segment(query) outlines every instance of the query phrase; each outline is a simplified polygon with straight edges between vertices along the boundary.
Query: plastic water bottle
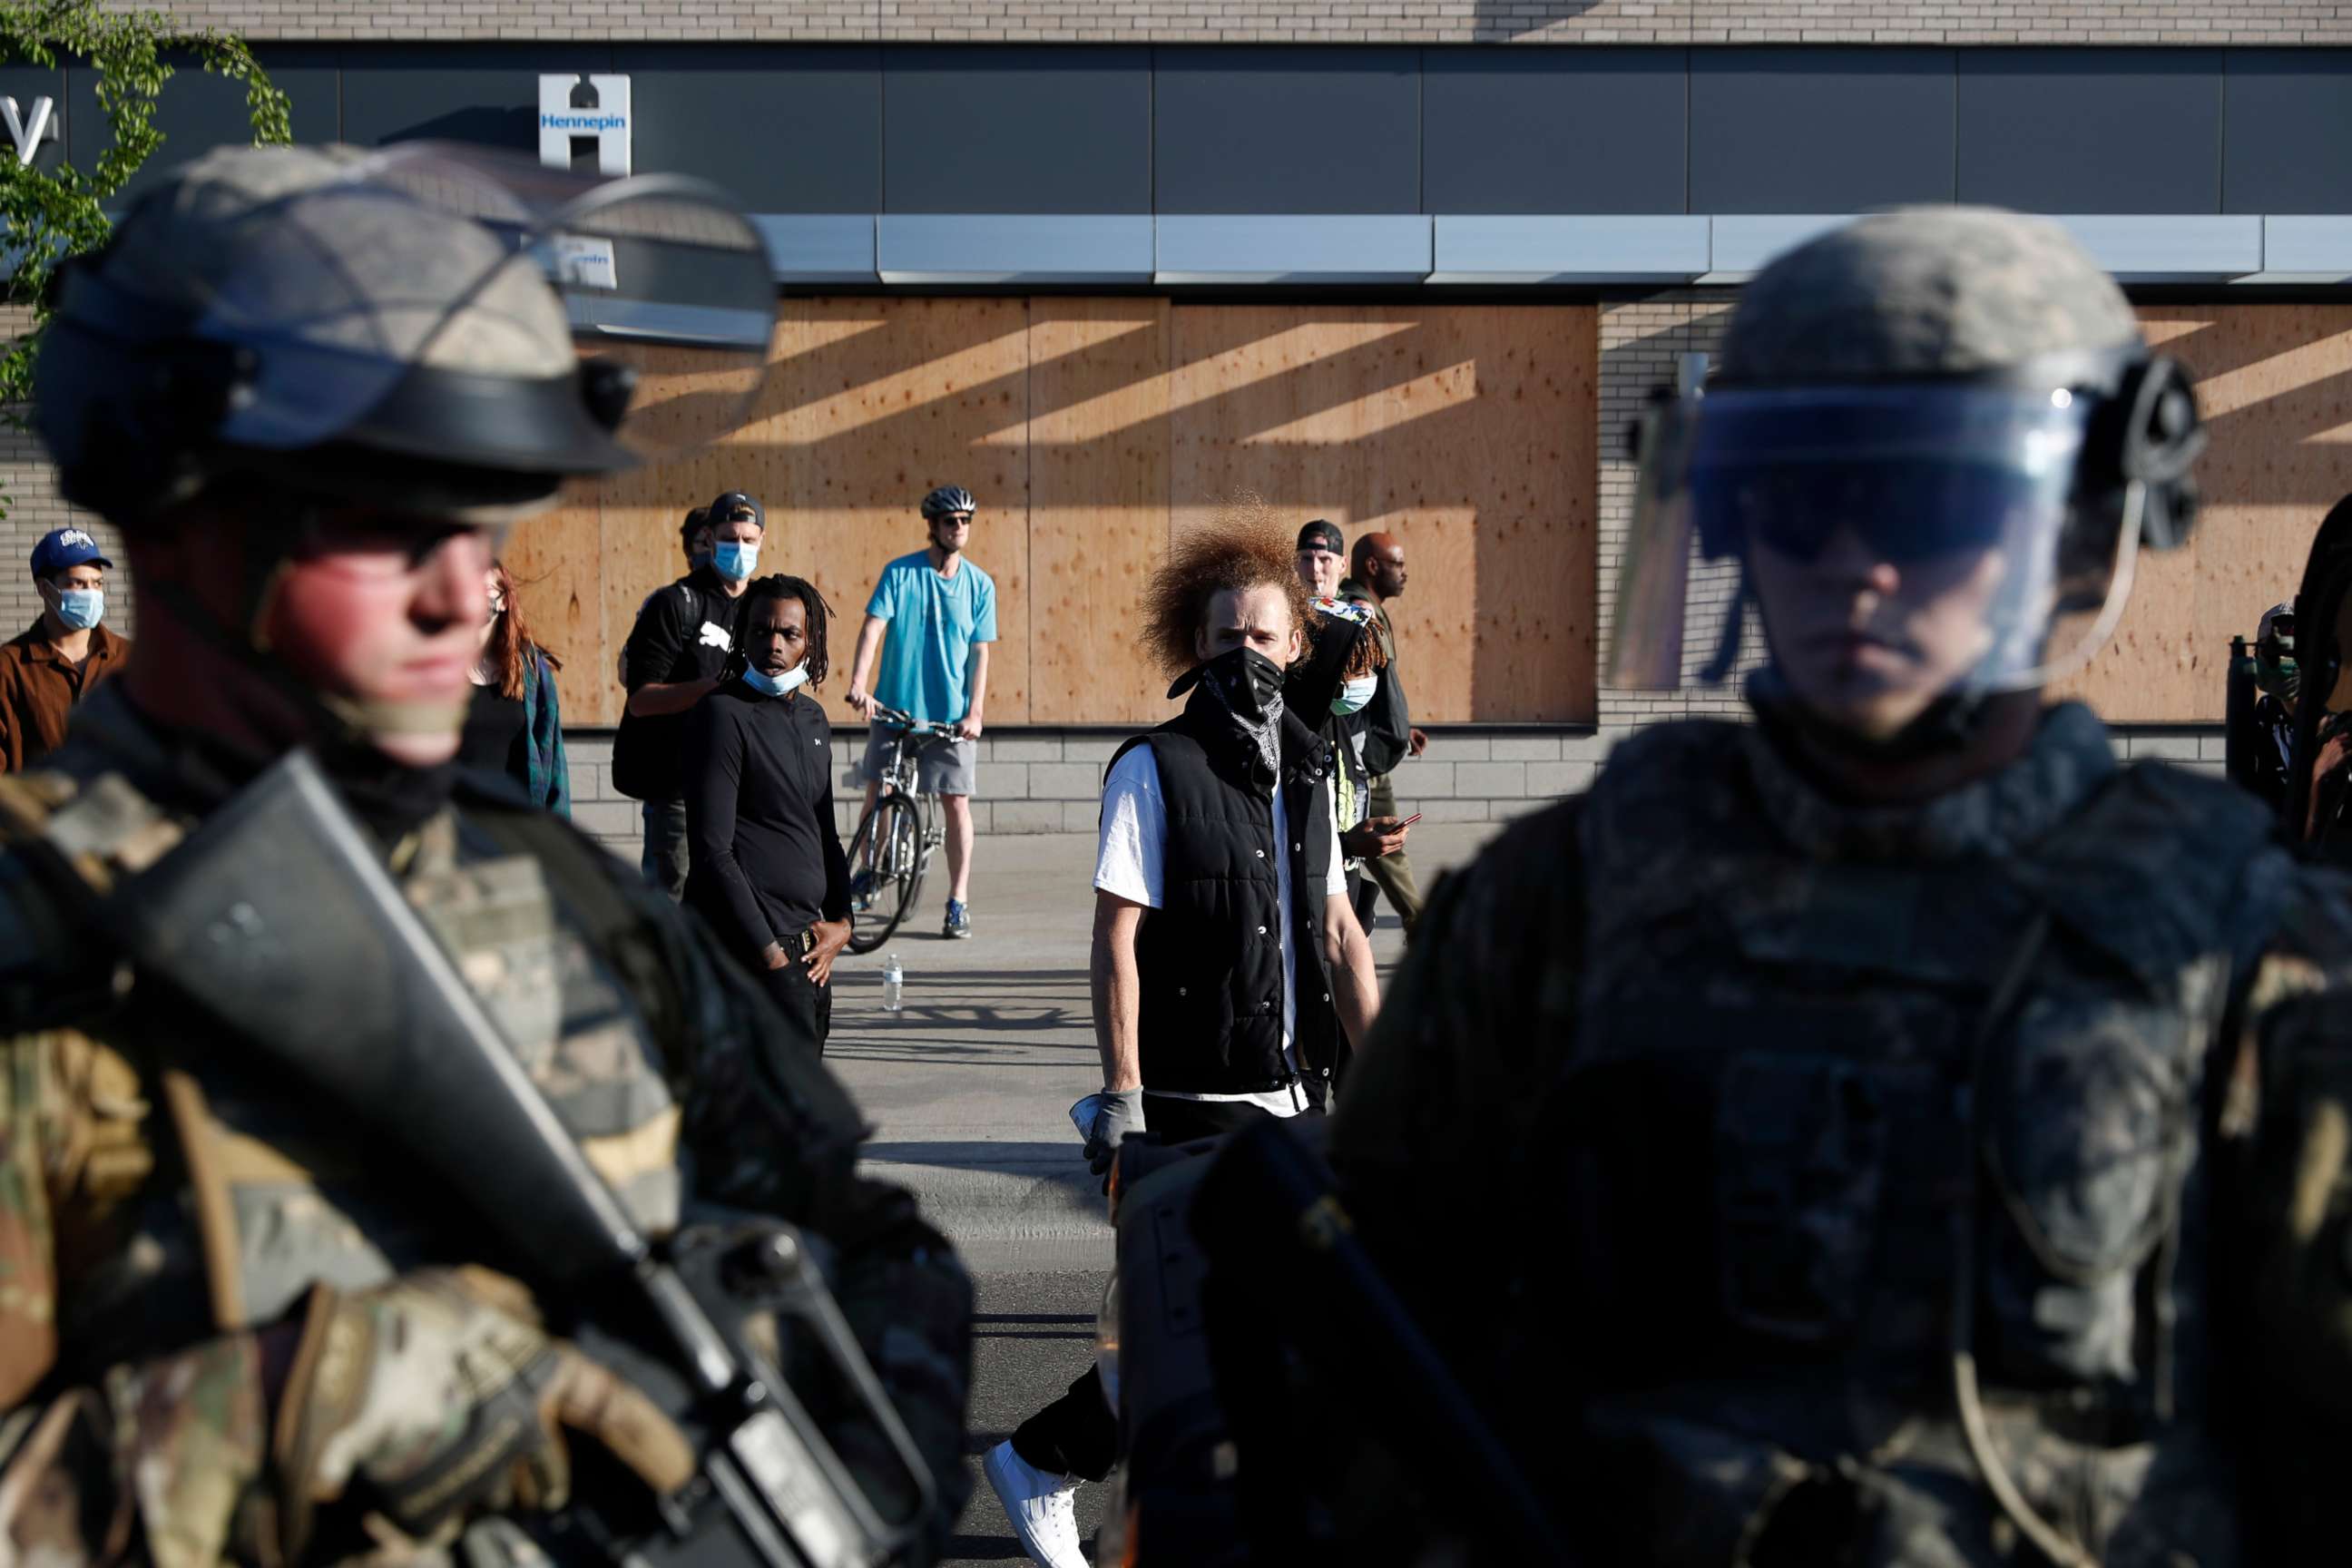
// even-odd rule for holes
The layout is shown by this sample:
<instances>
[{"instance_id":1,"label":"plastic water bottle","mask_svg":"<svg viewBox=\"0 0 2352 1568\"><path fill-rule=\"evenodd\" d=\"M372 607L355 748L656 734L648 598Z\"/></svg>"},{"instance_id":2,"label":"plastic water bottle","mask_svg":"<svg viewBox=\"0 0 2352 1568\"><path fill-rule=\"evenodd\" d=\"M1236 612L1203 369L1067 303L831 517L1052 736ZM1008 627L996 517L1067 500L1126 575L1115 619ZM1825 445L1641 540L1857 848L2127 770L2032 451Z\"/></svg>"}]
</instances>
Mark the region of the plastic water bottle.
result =
<instances>
[{"instance_id":1,"label":"plastic water bottle","mask_svg":"<svg viewBox=\"0 0 2352 1568\"><path fill-rule=\"evenodd\" d=\"M904 973L898 956L893 952L887 956L882 974L883 984L883 1007L886 1012L896 1013L901 1011Z\"/></svg>"}]
</instances>

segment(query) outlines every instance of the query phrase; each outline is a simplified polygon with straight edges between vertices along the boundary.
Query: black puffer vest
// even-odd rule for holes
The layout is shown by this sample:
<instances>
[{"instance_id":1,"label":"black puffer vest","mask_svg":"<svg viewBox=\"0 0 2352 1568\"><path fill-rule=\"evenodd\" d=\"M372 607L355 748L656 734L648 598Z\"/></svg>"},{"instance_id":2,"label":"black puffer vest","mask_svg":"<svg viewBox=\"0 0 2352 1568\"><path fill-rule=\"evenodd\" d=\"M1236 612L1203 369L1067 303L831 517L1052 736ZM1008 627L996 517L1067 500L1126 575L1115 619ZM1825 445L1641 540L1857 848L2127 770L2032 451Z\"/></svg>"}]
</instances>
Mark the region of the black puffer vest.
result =
<instances>
[{"instance_id":1,"label":"black puffer vest","mask_svg":"<svg viewBox=\"0 0 2352 1568\"><path fill-rule=\"evenodd\" d=\"M1162 906L1143 921L1138 940L1140 1068L1147 1090L1235 1095L1282 1089L1297 1080L1281 1051L1285 980L1296 989L1295 1054L1306 1077L1327 1078L1339 1034L1323 946L1324 883L1328 872L1328 753L1295 714L1282 720L1283 836L1276 838L1271 810L1274 781L1213 696L1197 687L1183 714L1119 749L1148 743L1154 752L1168 822ZM1276 855L1288 857L1297 973L1282 973Z\"/></svg>"}]
</instances>

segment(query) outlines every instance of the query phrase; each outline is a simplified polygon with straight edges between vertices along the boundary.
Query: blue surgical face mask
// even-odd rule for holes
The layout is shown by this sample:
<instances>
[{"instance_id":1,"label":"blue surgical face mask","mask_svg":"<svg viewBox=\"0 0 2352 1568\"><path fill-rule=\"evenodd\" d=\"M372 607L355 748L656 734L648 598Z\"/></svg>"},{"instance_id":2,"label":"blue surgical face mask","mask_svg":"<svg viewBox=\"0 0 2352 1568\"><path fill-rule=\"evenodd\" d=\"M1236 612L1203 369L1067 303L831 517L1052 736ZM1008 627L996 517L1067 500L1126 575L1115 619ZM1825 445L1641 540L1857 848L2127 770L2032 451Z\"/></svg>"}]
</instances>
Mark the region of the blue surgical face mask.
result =
<instances>
[{"instance_id":1,"label":"blue surgical face mask","mask_svg":"<svg viewBox=\"0 0 2352 1568\"><path fill-rule=\"evenodd\" d=\"M742 581L749 578L756 568L760 546L756 542L749 543L730 541L719 542L715 546L712 563L718 573L734 581Z\"/></svg>"},{"instance_id":2,"label":"blue surgical face mask","mask_svg":"<svg viewBox=\"0 0 2352 1568\"><path fill-rule=\"evenodd\" d=\"M742 677L746 684L771 697L782 697L806 682L807 673L804 661L780 677L772 677L756 668L747 668Z\"/></svg>"},{"instance_id":3,"label":"blue surgical face mask","mask_svg":"<svg viewBox=\"0 0 2352 1568\"><path fill-rule=\"evenodd\" d=\"M1378 674L1370 674L1346 680L1340 691L1333 700L1332 711L1335 715L1347 716L1360 710L1371 699L1377 689Z\"/></svg>"},{"instance_id":4,"label":"blue surgical face mask","mask_svg":"<svg viewBox=\"0 0 2352 1568\"><path fill-rule=\"evenodd\" d=\"M102 589L67 589L58 591L59 618L69 629L81 630L96 627L102 618L104 608L104 594Z\"/></svg>"}]
</instances>

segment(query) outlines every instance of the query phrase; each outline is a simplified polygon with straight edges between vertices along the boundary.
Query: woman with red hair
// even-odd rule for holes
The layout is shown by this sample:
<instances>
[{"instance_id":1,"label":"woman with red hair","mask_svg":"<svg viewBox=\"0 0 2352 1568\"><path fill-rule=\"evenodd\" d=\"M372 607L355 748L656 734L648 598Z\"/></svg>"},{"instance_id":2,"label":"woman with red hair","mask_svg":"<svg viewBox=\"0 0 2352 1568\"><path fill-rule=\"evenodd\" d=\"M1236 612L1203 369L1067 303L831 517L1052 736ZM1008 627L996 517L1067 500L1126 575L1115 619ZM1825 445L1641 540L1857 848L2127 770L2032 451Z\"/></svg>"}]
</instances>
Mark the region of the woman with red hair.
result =
<instances>
[{"instance_id":1,"label":"woman with red hair","mask_svg":"<svg viewBox=\"0 0 2352 1568\"><path fill-rule=\"evenodd\" d=\"M486 574L487 616L481 630L480 655L471 673L474 689L457 760L463 767L506 773L526 791L534 804L561 816L570 816L570 789L554 675L562 661L531 640L512 578L502 562L494 562Z\"/></svg>"}]
</instances>

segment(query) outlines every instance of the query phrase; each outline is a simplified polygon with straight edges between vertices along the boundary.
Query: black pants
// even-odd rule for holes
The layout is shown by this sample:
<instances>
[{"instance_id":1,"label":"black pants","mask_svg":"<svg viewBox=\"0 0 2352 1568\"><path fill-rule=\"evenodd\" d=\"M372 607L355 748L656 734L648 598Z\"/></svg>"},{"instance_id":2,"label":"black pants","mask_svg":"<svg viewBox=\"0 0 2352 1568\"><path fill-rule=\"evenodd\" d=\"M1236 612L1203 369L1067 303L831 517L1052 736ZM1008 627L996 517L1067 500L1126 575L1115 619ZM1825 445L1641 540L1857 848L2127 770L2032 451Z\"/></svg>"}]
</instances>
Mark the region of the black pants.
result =
<instances>
[{"instance_id":1,"label":"black pants","mask_svg":"<svg viewBox=\"0 0 2352 1568\"><path fill-rule=\"evenodd\" d=\"M829 984L821 985L812 979L798 956L782 968L760 971L768 994L793 1029L789 1043L822 1056L829 1032L833 997ZM796 951L798 942L787 942L787 951Z\"/></svg>"},{"instance_id":2,"label":"black pants","mask_svg":"<svg viewBox=\"0 0 2352 1568\"><path fill-rule=\"evenodd\" d=\"M1108 1478L1118 1458L1119 1422L1104 1397L1097 1369L1091 1365L1065 1395L1028 1418L1012 1434L1012 1445L1020 1458L1039 1469L1098 1482ZM1147 1093L1143 1095L1145 1127L1166 1142L1181 1142L1231 1131L1269 1113L1246 1103L1185 1100Z\"/></svg>"},{"instance_id":3,"label":"black pants","mask_svg":"<svg viewBox=\"0 0 2352 1568\"><path fill-rule=\"evenodd\" d=\"M669 894L673 900L683 900L688 872L688 826L685 802L681 799L646 800L640 806L645 833L640 868L649 883Z\"/></svg>"}]
</instances>

